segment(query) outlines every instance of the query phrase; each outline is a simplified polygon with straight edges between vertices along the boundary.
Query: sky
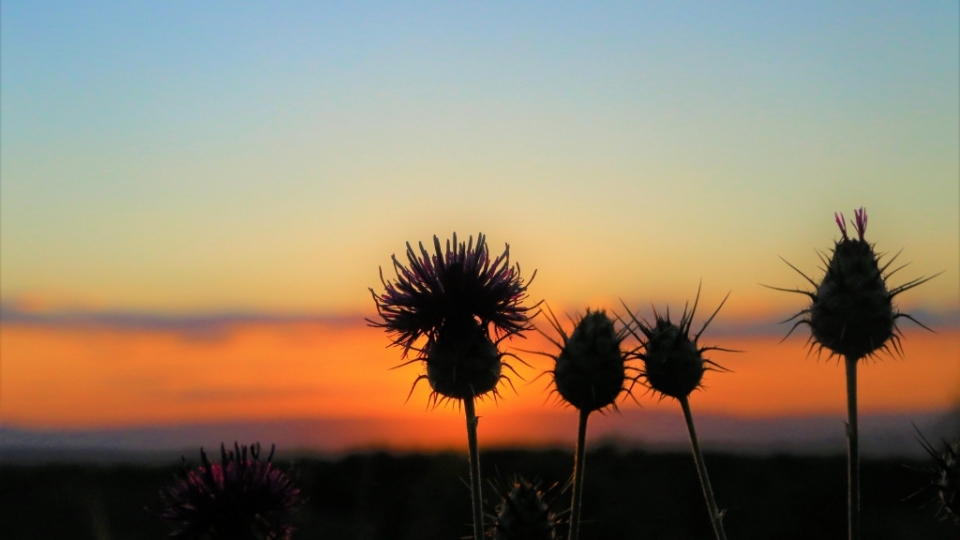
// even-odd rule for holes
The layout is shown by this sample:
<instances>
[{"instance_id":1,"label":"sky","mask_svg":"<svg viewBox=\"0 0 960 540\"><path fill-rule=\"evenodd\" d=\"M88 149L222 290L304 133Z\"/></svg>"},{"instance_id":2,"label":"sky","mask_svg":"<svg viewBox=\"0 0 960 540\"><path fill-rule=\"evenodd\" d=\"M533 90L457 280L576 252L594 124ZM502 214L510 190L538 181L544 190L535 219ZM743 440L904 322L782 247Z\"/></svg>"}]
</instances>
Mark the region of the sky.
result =
<instances>
[{"instance_id":1,"label":"sky","mask_svg":"<svg viewBox=\"0 0 960 540\"><path fill-rule=\"evenodd\" d=\"M817 369L835 386L843 382L834 362L804 358L803 340L776 345L788 328L772 324L803 308L803 298L760 286L802 287L805 281L783 261L817 278L819 258L840 237L833 214L865 206L870 218L866 237L878 250L910 264L890 281L941 274L897 298L901 310L924 315L936 335L910 329L903 358L869 367L889 380L864 391L887 397L898 382L912 382L904 402L878 396L868 410L945 409L960 400L960 11L956 2L745 2L473 3L291 2L267 6L252 3L4 1L0 9L0 308L0 412L6 425L58 428L226 418L368 414L391 407L422 415L422 407L402 404L417 367L388 371L400 360L384 335L364 325L376 313L369 291L410 243L485 233L493 253L507 246L530 284L530 297L561 311L682 306L702 284L704 305L713 306L731 292L714 328L718 340L753 340L731 363L746 386L775 370L795 384ZM842 385L811 394L798 384L776 392L717 385L703 394L708 410L752 416L840 411ZM769 367L770 354L794 359ZM377 395L374 379L391 390Z\"/></svg>"}]
</instances>

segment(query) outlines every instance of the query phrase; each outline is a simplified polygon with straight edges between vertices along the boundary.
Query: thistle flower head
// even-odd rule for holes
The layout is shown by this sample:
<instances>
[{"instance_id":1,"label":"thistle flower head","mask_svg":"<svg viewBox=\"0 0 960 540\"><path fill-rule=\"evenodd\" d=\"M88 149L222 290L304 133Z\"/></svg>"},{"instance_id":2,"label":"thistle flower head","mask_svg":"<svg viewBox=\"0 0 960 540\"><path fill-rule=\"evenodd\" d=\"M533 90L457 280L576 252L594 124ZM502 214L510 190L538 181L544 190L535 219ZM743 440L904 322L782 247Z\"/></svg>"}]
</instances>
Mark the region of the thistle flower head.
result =
<instances>
[{"instance_id":1,"label":"thistle flower head","mask_svg":"<svg viewBox=\"0 0 960 540\"><path fill-rule=\"evenodd\" d=\"M227 452L221 444L221 464L211 463L201 447L201 466L187 470L185 458L182 474L175 483L160 493L164 505L159 515L172 526L171 538L190 540L203 538L239 540L244 539L289 539L293 529L288 521L300 500L300 493L288 476L272 465L273 447L265 462L259 459L260 444L248 447L235 444L234 451Z\"/></svg>"},{"instance_id":2,"label":"thistle flower head","mask_svg":"<svg viewBox=\"0 0 960 540\"><path fill-rule=\"evenodd\" d=\"M501 501L488 516L491 522L486 535L493 540L560 540L560 529L564 521L553 508L563 490L555 484L544 490L539 481L531 481L518 477L503 485L493 484L494 490L501 495Z\"/></svg>"},{"instance_id":3,"label":"thistle flower head","mask_svg":"<svg viewBox=\"0 0 960 540\"><path fill-rule=\"evenodd\" d=\"M553 375L557 393L566 401L581 411L588 412L616 406L616 399L625 388L626 374L625 355L620 346L625 336L625 331L617 331L612 320L603 310L593 311L589 310L576 322L573 332L568 336L555 316L548 309L549 321L561 338L561 343L547 336L560 350L557 355L541 353L556 360Z\"/></svg>"},{"instance_id":4,"label":"thistle flower head","mask_svg":"<svg viewBox=\"0 0 960 540\"><path fill-rule=\"evenodd\" d=\"M385 292L378 294L371 290L381 321L369 321L372 326L385 329L392 337L394 345L403 347L405 357L411 349L420 353L418 359L426 364L427 374L417 378L429 380L434 393L432 398L465 399L482 395L495 389L501 377L502 355L491 335L491 329L498 340L528 329L531 307L524 306L527 286L521 277L519 265L510 266L508 245L503 253L491 261L485 237L481 232L475 245L471 236L466 243L458 242L456 233L443 250L439 238L434 237L435 254L431 255L421 242L418 255L408 242L407 247L408 266L403 266L394 255L393 262L396 279L391 281L380 276ZM427 341L421 348L415 346L422 337Z\"/></svg>"},{"instance_id":5,"label":"thistle flower head","mask_svg":"<svg viewBox=\"0 0 960 540\"><path fill-rule=\"evenodd\" d=\"M880 350L889 351L891 347L900 353L899 331L896 324L897 318L904 317L921 324L908 315L898 311L892 302L895 296L933 278L919 278L890 290L886 280L903 266L887 272L897 255L881 265L882 256L875 253L874 246L866 241L867 214L863 207L855 211L855 221L852 222L858 238L850 238L843 214L835 214L842 238L836 242L829 260L824 256L820 256L826 266L824 275L819 283L811 279L791 265L798 272L814 287L814 291L775 289L804 294L810 298L811 304L789 320L798 319L790 333L799 325L806 324L811 328L810 348L825 349L836 355L858 359L871 356Z\"/></svg>"},{"instance_id":6,"label":"thistle flower head","mask_svg":"<svg viewBox=\"0 0 960 540\"><path fill-rule=\"evenodd\" d=\"M677 399L686 397L694 390L700 387L704 372L708 370L727 371L711 360L704 358L703 353L710 350L732 351L718 347L701 347L698 343L699 338L722 307L729 294L723 300L696 335L690 336L691 326L699 300L699 288L692 308L688 311L686 305L678 323L671 322L669 309L663 316L654 309L654 323L652 324L641 318L631 315L635 331L631 326L630 330L640 343L640 347L634 354L645 363L640 376L646 379L648 385L654 392Z\"/></svg>"},{"instance_id":7,"label":"thistle flower head","mask_svg":"<svg viewBox=\"0 0 960 540\"><path fill-rule=\"evenodd\" d=\"M935 493L934 500L938 510L937 515L943 519L951 521L960 527L960 440L950 444L946 440L942 441L945 449L942 453L938 452L921 434L920 441L924 449L933 459L933 466L930 471L931 485Z\"/></svg>"}]
</instances>

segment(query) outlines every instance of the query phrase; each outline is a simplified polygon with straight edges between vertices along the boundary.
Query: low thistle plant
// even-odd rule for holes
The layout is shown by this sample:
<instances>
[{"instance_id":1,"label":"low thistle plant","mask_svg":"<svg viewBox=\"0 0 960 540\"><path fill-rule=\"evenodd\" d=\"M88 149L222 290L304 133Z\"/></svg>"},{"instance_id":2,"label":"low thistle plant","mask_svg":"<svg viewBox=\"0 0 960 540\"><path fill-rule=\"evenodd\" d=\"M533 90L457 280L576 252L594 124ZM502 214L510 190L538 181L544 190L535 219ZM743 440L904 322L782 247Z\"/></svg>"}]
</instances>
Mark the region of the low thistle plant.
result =
<instances>
[{"instance_id":1,"label":"low thistle plant","mask_svg":"<svg viewBox=\"0 0 960 540\"><path fill-rule=\"evenodd\" d=\"M844 358L846 368L848 465L848 533L851 540L860 539L859 447L857 401L857 365L860 360L874 356L879 352L902 354L897 320L901 318L909 319L924 328L929 329L911 316L898 310L892 301L896 296L931 279L936 276L915 279L891 289L887 283L888 279L906 265L887 271L900 253L881 264L882 255L875 252L874 245L867 242L865 236L868 220L866 210L862 207L855 211L855 219L852 223L858 238L850 238L843 213L834 215L842 236L835 244L831 256L819 255L825 266L823 277L818 283L788 262L784 261L810 283L814 290L772 288L778 290L806 295L811 301L807 307L785 322L796 320L787 337L800 325L810 326L811 335L808 341L811 351L821 352L825 349L832 355Z\"/></svg>"},{"instance_id":2,"label":"low thistle plant","mask_svg":"<svg viewBox=\"0 0 960 540\"><path fill-rule=\"evenodd\" d=\"M945 520L949 520L960 528L960 440L950 443L943 439L944 451L938 452L934 446L921 435L920 442L924 449L933 460L932 466L928 471L930 478L930 486L934 493L933 501L937 508L937 516Z\"/></svg>"},{"instance_id":3,"label":"low thistle plant","mask_svg":"<svg viewBox=\"0 0 960 540\"><path fill-rule=\"evenodd\" d=\"M681 405L691 441L692 451L704 494L712 526L718 540L725 540L726 536L722 522L723 513L718 508L696 432L689 402L689 395L700 387L705 370L728 371L721 366L703 356L705 352L712 350L736 352L718 347L701 347L698 342L700 337L725 303L729 294L723 300L698 333L690 335L691 326L698 304L700 292L699 287L692 307L688 313L686 305L678 323L671 322L669 310L662 316L654 308L654 324L636 315L625 305L633 323L627 328L641 344L632 354L644 362L639 378L644 378L650 390L664 398L668 397L676 399Z\"/></svg>"},{"instance_id":4,"label":"low thistle plant","mask_svg":"<svg viewBox=\"0 0 960 540\"><path fill-rule=\"evenodd\" d=\"M626 357L620 346L627 334L626 330L616 331L613 320L603 311L588 311L575 324L573 332L568 336L555 316L548 308L546 314L554 330L560 337L560 342L543 333L560 351L555 355L541 352L536 353L552 358L556 364L552 372L556 391L562 400L578 409L579 413L578 437L576 445L572 486L573 490L570 519L570 540L577 540L579 532L585 459L585 444L588 416L593 412L616 407L616 400L626 389Z\"/></svg>"},{"instance_id":5,"label":"low thistle plant","mask_svg":"<svg viewBox=\"0 0 960 540\"><path fill-rule=\"evenodd\" d=\"M431 255L421 242L418 255L408 242L407 251L408 267L392 257L396 280L390 281L379 275L385 292L378 294L370 289L381 321L369 321L372 326L385 329L393 340L393 345L403 348L403 359L413 350L418 356L401 365L421 361L427 370L414 381L411 393L419 381L426 379L432 388L431 401L434 406L447 399L462 404L466 418L469 452L474 538L483 538L483 519L475 400L489 394L497 397L497 386L501 380L510 380L503 373L505 353L499 352L498 345L502 339L529 329L530 307L525 306L527 285L521 277L519 265L510 266L508 245L502 254L491 261L485 237L481 232L475 245L471 236L467 243L457 241L456 233L443 250L439 238L434 237L435 254Z\"/></svg>"},{"instance_id":6,"label":"low thistle plant","mask_svg":"<svg viewBox=\"0 0 960 540\"><path fill-rule=\"evenodd\" d=\"M494 540L558 540L562 538L560 529L564 521L553 508L559 499L559 494L563 491L556 483L544 489L539 481L531 481L518 477L503 485L491 484L495 492L500 494L500 501L488 516L491 524L488 530L487 538Z\"/></svg>"},{"instance_id":7,"label":"low thistle plant","mask_svg":"<svg viewBox=\"0 0 960 540\"><path fill-rule=\"evenodd\" d=\"M161 491L162 508L159 515L173 528L169 538L183 540L199 540L205 538L216 540L288 540L293 530L290 520L300 501L300 492L288 475L272 465L274 446L265 461L259 460L260 448L259 443L249 447L234 444L234 451L227 452L221 444L221 463L211 463L203 449L200 450L201 466L188 470L184 457L182 474L172 485Z\"/></svg>"}]
</instances>

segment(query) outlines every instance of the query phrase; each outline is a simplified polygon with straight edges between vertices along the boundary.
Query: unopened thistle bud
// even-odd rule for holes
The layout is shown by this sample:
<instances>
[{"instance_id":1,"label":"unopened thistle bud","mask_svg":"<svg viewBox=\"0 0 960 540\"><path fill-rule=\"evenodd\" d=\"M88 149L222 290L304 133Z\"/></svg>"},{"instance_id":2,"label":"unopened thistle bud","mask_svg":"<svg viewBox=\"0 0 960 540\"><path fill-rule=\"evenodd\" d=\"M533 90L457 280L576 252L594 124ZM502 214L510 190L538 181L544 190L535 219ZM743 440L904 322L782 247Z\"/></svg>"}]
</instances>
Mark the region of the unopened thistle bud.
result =
<instances>
[{"instance_id":1,"label":"unopened thistle bud","mask_svg":"<svg viewBox=\"0 0 960 540\"><path fill-rule=\"evenodd\" d=\"M698 339L726 301L726 296L716 310L704 324L700 331L691 337L690 331L699 298L699 290L690 313L685 309L678 323L671 322L669 309L664 316L654 311L654 325L634 316L633 321L642 335L634 333L641 343L643 351L635 354L645 363L641 375L645 378L650 388L661 395L676 398L685 397L700 386L705 371L709 369L724 370L719 365L703 357L703 353L709 350L725 350L718 347L699 347Z\"/></svg>"},{"instance_id":2,"label":"unopened thistle bud","mask_svg":"<svg viewBox=\"0 0 960 540\"><path fill-rule=\"evenodd\" d=\"M558 540L560 536L559 528L563 522L552 508L558 498L555 493L557 486L552 486L545 491L541 487L540 483L518 478L505 487L494 485L495 490L501 493L502 500L490 516L492 523L487 536L493 540Z\"/></svg>"},{"instance_id":3,"label":"unopened thistle bud","mask_svg":"<svg viewBox=\"0 0 960 540\"><path fill-rule=\"evenodd\" d=\"M843 357L859 359L871 356L879 350L900 349L896 319L902 317L917 321L908 315L899 312L893 304L894 297L900 293L923 283L933 278L920 278L889 290L886 279L902 267L886 272L897 256L881 265L882 256L875 253L874 246L866 241L867 214L863 207L855 211L854 226L857 238L849 237L844 215L834 214L842 236L836 243L829 261L822 257L826 266L825 274L818 284L790 264L814 287L814 291L778 289L805 294L811 298L811 304L791 319L800 318L791 330L804 323L811 328L811 345Z\"/></svg>"},{"instance_id":4,"label":"unopened thistle bud","mask_svg":"<svg viewBox=\"0 0 960 540\"><path fill-rule=\"evenodd\" d=\"M620 347L625 335L615 330L614 323L604 311L588 311L576 324L573 333L568 337L555 317L550 321L562 339L562 343L554 342L561 350L556 356L548 355L556 360L553 372L557 392L564 400L580 410L588 412L615 405L616 399L624 388L626 377L625 355Z\"/></svg>"},{"instance_id":5,"label":"unopened thistle bud","mask_svg":"<svg viewBox=\"0 0 960 540\"><path fill-rule=\"evenodd\" d=\"M894 311L891 296L887 289L877 258L872 246L864 240L867 218L865 211L861 209L855 212L857 238L848 238L843 215L835 216L842 233L842 239L837 242L823 279L817 288L816 294L810 307L810 325L814 339L825 347L838 354L855 358L862 358L874 352L894 336Z\"/></svg>"}]
</instances>

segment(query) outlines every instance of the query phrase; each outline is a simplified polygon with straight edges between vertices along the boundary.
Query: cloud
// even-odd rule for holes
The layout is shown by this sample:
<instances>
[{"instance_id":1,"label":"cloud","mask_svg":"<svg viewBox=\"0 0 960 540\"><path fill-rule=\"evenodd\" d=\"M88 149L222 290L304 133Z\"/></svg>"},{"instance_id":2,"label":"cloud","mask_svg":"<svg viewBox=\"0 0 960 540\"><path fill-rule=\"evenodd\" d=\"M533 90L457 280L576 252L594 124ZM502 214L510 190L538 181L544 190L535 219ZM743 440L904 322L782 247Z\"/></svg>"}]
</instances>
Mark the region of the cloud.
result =
<instances>
[{"instance_id":1,"label":"cloud","mask_svg":"<svg viewBox=\"0 0 960 540\"><path fill-rule=\"evenodd\" d=\"M238 326L259 325L282 326L286 325L319 324L326 326L354 326L367 324L363 317L356 315L313 313L302 314L248 311L242 312L194 313L166 313L145 311L89 310L34 311L23 309L15 304L4 303L0 308L0 321L3 325L35 327L53 329L98 329L122 332L156 332L177 334L184 337L202 339L215 339L223 337Z\"/></svg>"},{"instance_id":2,"label":"cloud","mask_svg":"<svg viewBox=\"0 0 960 540\"><path fill-rule=\"evenodd\" d=\"M237 327L253 325L277 326L310 324L339 327L355 327L368 325L364 316L356 314L314 313L283 313L263 311L200 313L186 312L176 313L141 311L103 310L70 310L42 311L26 309L15 303L0 303L0 324L15 326L29 326L54 329L99 329L122 332L158 332L171 333L194 339L216 339L224 337ZM716 318L710 325L705 335L712 337L784 337L793 322L784 322L795 314L785 313L771 318L746 317L742 318ZM960 308L948 311L914 310L909 313L913 318L935 331L960 329ZM914 322L900 319L901 331L916 326ZM699 331L697 325L703 323L695 321L694 326Z\"/></svg>"}]
</instances>

